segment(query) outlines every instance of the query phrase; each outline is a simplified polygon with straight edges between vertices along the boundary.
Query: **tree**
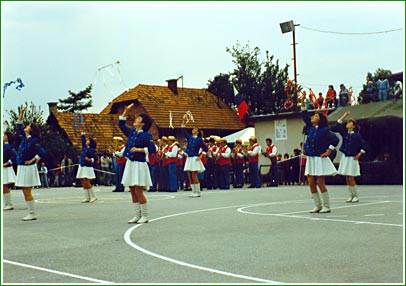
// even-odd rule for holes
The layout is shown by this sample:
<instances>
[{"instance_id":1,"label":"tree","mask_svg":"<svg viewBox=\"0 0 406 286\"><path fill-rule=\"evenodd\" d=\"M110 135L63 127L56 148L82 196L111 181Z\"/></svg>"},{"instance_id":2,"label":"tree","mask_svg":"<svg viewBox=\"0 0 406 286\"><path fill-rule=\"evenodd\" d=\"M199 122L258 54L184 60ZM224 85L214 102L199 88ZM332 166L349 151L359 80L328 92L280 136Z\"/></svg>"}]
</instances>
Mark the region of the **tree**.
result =
<instances>
[{"instance_id":1,"label":"tree","mask_svg":"<svg viewBox=\"0 0 406 286\"><path fill-rule=\"evenodd\" d=\"M226 52L230 53L236 66L234 70L228 74L221 74L215 77L214 80L209 80L209 91L221 98L230 106L234 106L234 94L231 89L233 83L238 92L250 107L249 114L260 114L279 113L283 108L283 104L286 99L286 94L284 90L284 86L287 81L288 75L288 64L283 69L279 65L279 61L273 62L275 56L270 56L268 50L266 53L266 58L263 62L259 59L260 53L260 49L256 46L252 51L248 44L242 46L238 43L231 48L226 48Z\"/></svg>"},{"instance_id":2,"label":"tree","mask_svg":"<svg viewBox=\"0 0 406 286\"><path fill-rule=\"evenodd\" d=\"M43 117L43 112L40 107L36 107L32 101L24 114L23 121L23 125L26 126L27 124L36 123L39 127L41 131L40 142L43 147L46 151L46 155L45 158L41 158L48 168L55 168L59 162L60 163L64 154L66 154L72 158L75 158L79 151L71 145L63 134L57 131L51 130L50 126L45 123ZM13 110L6 110L6 113L9 115L10 119L4 121L4 129L14 133L14 148L18 149L21 139L16 133L17 122L20 113L21 107L18 107L17 111ZM25 105L29 105L26 102Z\"/></svg>"},{"instance_id":3,"label":"tree","mask_svg":"<svg viewBox=\"0 0 406 286\"><path fill-rule=\"evenodd\" d=\"M91 107L92 107L93 103L91 99L92 97L91 92L93 87L91 83L87 88L77 93L75 93L70 90L68 91L70 95L68 98L64 99L59 99L60 104L57 108L62 111L73 112L85 110ZM85 102L82 101L89 99L89 101Z\"/></svg>"},{"instance_id":4,"label":"tree","mask_svg":"<svg viewBox=\"0 0 406 286\"><path fill-rule=\"evenodd\" d=\"M23 120L23 124L24 126L31 123L35 123L39 125L40 126L44 125L43 114L43 112L40 107L36 107L32 101L24 114ZM15 132L17 124L17 122L22 106L19 106L17 110L18 111L10 110L6 110L6 113L9 115L10 119L3 122L4 129L8 131ZM28 106L28 102L24 102L26 103L24 104Z\"/></svg>"},{"instance_id":5,"label":"tree","mask_svg":"<svg viewBox=\"0 0 406 286\"><path fill-rule=\"evenodd\" d=\"M266 61L264 62L264 66L265 70L261 75L260 81L262 89L261 90L261 95L259 99L259 105L261 108L259 111L260 114L278 113L278 112L282 111L284 102L286 101L286 94L284 89L288 76L288 64L282 70L279 65L279 61L278 59L274 65L273 62L274 56L269 56L269 52L266 50Z\"/></svg>"},{"instance_id":6,"label":"tree","mask_svg":"<svg viewBox=\"0 0 406 286\"><path fill-rule=\"evenodd\" d=\"M209 91L218 97L219 100L223 100L228 106L232 107L234 103L234 93L232 83L230 79L230 75L228 74L224 74L220 73L219 75L215 76L213 80L209 80L208 85L208 91Z\"/></svg>"},{"instance_id":7,"label":"tree","mask_svg":"<svg viewBox=\"0 0 406 286\"><path fill-rule=\"evenodd\" d=\"M235 86L242 97L247 103L250 107L250 111L254 113L254 114L258 114L260 91L261 91L260 82L261 68L262 64L259 60L258 57L260 53L260 49L256 46L251 52L249 45L241 46L237 41L237 44L231 48L226 48L226 51L230 53L234 59L233 58L233 62L237 66L231 74L233 77L232 81Z\"/></svg>"}]
</instances>

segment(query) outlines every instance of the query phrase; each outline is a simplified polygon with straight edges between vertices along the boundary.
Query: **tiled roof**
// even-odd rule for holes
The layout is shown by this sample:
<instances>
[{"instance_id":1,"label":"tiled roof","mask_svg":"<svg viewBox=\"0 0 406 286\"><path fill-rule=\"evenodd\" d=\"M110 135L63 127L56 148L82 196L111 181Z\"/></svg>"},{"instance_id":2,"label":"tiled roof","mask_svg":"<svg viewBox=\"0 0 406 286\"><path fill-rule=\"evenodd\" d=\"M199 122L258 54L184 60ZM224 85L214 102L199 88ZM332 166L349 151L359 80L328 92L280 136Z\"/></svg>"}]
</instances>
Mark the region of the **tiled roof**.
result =
<instances>
[{"instance_id":1,"label":"tiled roof","mask_svg":"<svg viewBox=\"0 0 406 286\"><path fill-rule=\"evenodd\" d=\"M182 117L187 111L191 111L196 124L200 127L204 129L240 130L246 128L245 124L241 122L237 114L221 100L219 101L215 95L206 90L202 89L185 88L177 87L178 94L174 94L167 86L144 85L140 84L134 88L126 91L114 99L108 105L100 114L112 114L117 113L117 110L124 105L128 105L132 101L138 100L139 103L151 117L158 128L168 128L170 123L169 118L170 111L173 111L173 124L175 128L180 127Z\"/></svg>"},{"instance_id":2,"label":"tiled roof","mask_svg":"<svg viewBox=\"0 0 406 286\"><path fill-rule=\"evenodd\" d=\"M73 146L74 146L81 150L81 132L85 132L87 136L90 136L94 138L97 144L97 148L98 154L108 150L109 147L113 145L113 136L120 136L126 138L118 127L118 114L95 114L85 113L81 114L82 118L82 124L80 124L80 117L76 114L64 112L53 112L49 115L55 118L60 128L63 129Z\"/></svg>"}]
</instances>

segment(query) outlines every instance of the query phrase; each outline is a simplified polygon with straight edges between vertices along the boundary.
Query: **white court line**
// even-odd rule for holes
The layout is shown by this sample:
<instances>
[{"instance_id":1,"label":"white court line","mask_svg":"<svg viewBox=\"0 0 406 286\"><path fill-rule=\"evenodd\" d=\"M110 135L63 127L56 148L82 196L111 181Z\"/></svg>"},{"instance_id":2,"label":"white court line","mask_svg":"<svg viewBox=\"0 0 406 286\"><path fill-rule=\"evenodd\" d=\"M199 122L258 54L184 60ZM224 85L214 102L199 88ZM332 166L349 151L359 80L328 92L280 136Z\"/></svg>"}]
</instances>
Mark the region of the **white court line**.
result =
<instances>
[{"instance_id":1,"label":"white court line","mask_svg":"<svg viewBox=\"0 0 406 286\"><path fill-rule=\"evenodd\" d=\"M3 262L6 263L18 266L37 270L51 273L64 276L75 278L92 282L108 284L111 284L115 282L101 280L84 276L77 275L69 273L59 271L45 268L31 265L17 262L11 261L4 259L3 258Z\"/></svg>"},{"instance_id":2,"label":"white court line","mask_svg":"<svg viewBox=\"0 0 406 286\"><path fill-rule=\"evenodd\" d=\"M384 216L384 214L367 214L363 216L367 217L371 217Z\"/></svg>"},{"instance_id":3,"label":"white court line","mask_svg":"<svg viewBox=\"0 0 406 286\"><path fill-rule=\"evenodd\" d=\"M228 272L206 267L201 266L185 262L168 257L158 254L141 247L135 243L131 239L131 234L134 230L143 224L139 224L132 227L126 231L124 235L124 239L127 244L135 249L140 251L146 254L163 260L183 266L196 269L218 274L238 278L265 283L273 283L282 284L283 282L271 280L264 279L256 277L247 276L234 273ZM217 210L239 207L243 205L238 205L236 206L232 206L215 208L199 210L181 213L166 216L154 219L149 221L151 222L168 218L195 213Z\"/></svg>"},{"instance_id":4,"label":"white court line","mask_svg":"<svg viewBox=\"0 0 406 286\"><path fill-rule=\"evenodd\" d=\"M259 206L264 204L259 204L257 205L245 206L236 210L245 214L257 215L270 216L274 216L291 218L295 218L313 220L318 220L349 223L360 224L364 224L381 225L388 226L403 227L402 224L381 223L362 221L344 220L327 218L323 218L315 214L306 216L292 215L290 214L303 213L307 213L310 211L302 211L285 213L277 214L268 213L264 213L248 212L243 209ZM390 203L390 201L383 201L379 202L360 204L352 204L348 206L336 207L335 209L343 208L356 207L371 205L376 204L386 203Z\"/></svg>"}]
</instances>

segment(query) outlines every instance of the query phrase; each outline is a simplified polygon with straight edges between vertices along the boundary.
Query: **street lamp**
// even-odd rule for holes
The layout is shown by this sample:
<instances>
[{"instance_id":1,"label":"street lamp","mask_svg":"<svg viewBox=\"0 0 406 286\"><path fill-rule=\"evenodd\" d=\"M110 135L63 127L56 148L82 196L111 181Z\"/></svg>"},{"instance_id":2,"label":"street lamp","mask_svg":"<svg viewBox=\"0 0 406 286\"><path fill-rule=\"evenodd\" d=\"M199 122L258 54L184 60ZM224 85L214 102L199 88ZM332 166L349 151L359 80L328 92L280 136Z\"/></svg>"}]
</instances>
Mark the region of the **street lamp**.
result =
<instances>
[{"instance_id":1,"label":"street lamp","mask_svg":"<svg viewBox=\"0 0 406 286\"><path fill-rule=\"evenodd\" d=\"M299 26L299 24L294 24L292 19L292 21L291 21L280 23L280 25L282 33L285 33L292 32L293 38L293 51L294 71L294 91L296 96L294 97L295 105L295 111L297 107L297 100L297 78L296 59L296 50L295 45L296 47L295 36L295 26Z\"/></svg>"}]
</instances>

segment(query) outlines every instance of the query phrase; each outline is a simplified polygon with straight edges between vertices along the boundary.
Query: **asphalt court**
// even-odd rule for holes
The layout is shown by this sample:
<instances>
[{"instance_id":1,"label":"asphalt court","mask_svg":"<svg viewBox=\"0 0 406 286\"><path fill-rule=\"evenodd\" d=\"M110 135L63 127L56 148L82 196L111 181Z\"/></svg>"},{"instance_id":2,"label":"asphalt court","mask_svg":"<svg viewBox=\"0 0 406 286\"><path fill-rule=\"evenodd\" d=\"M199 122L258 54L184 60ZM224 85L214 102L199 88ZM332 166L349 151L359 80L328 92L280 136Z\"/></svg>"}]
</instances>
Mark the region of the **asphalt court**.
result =
<instances>
[{"instance_id":1,"label":"asphalt court","mask_svg":"<svg viewBox=\"0 0 406 286\"><path fill-rule=\"evenodd\" d=\"M292 283L395 283L404 284L404 195L403 186L360 186L360 204L345 203L347 192L344 186L329 186L332 212L327 214L311 214L307 212L314 207L307 186L282 186L274 188L203 191L201 198L188 198L190 192L164 193L146 193L150 208L150 223L143 225L130 225L125 222L133 216L129 193L111 193L111 187L96 187L99 200L93 204L82 204L82 190L78 188L34 189L34 195L37 201L38 220L31 222L20 221L27 211L20 190L11 191L17 209L2 214L3 283L129 283L133 284L142 283Z\"/></svg>"}]
</instances>

